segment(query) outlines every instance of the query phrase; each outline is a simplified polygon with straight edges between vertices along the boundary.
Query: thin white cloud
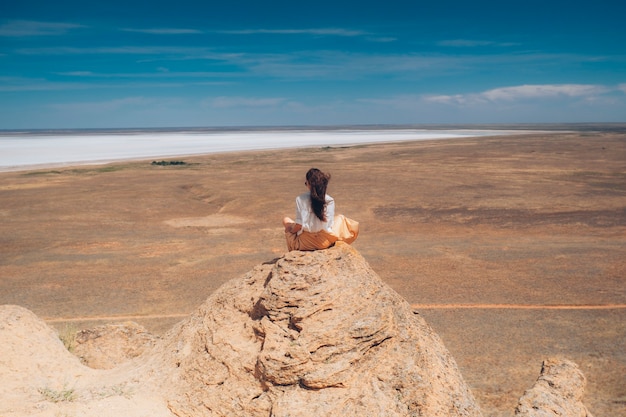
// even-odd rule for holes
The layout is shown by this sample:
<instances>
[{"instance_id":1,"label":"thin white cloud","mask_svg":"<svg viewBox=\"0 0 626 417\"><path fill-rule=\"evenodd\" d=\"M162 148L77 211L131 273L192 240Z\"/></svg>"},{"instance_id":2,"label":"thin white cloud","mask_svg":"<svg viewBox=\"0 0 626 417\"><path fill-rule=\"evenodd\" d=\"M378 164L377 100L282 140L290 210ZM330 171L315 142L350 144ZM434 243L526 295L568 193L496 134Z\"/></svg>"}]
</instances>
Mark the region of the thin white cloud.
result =
<instances>
[{"instance_id":1,"label":"thin white cloud","mask_svg":"<svg viewBox=\"0 0 626 417\"><path fill-rule=\"evenodd\" d=\"M181 47L157 46L121 46L117 47L92 47L88 48L70 47L54 47L32 48L22 48L15 51L19 54L26 55L90 55L109 54L132 55L192 55L196 57L202 57L203 54L207 54L211 51L207 48Z\"/></svg>"},{"instance_id":2,"label":"thin white cloud","mask_svg":"<svg viewBox=\"0 0 626 417\"><path fill-rule=\"evenodd\" d=\"M348 53L341 51L297 51L286 53L232 53L217 52L209 48L201 47L141 46L119 46L83 48L69 47L23 48L16 50L17 54L38 56L61 55L137 55L136 61L141 63L154 61L158 62L188 60L211 60L218 64L227 64L232 75L278 78L297 80L317 79L352 80L382 74L401 75L405 77L422 77L435 72L439 74L443 71L455 71L473 64L464 58L410 54L388 54Z\"/></svg>"},{"instance_id":3,"label":"thin white cloud","mask_svg":"<svg viewBox=\"0 0 626 417\"><path fill-rule=\"evenodd\" d=\"M356 53L327 50L299 51L281 54L239 54L221 58L255 75L290 79L347 79L354 80L365 77L377 76L381 74L401 77L406 80L426 78L433 75L454 74L463 75L471 71L497 66L505 70L511 68L551 65L556 61L566 65L572 62L585 61L586 57L559 54L551 55L538 54L532 55L476 55L406 54Z\"/></svg>"},{"instance_id":4,"label":"thin white cloud","mask_svg":"<svg viewBox=\"0 0 626 417\"><path fill-rule=\"evenodd\" d=\"M542 89L506 88L466 94L436 94L430 95L404 94L358 99L358 103L363 103L362 113L375 113L377 118L385 115L391 120L412 120L418 123L510 123L569 122L598 121L615 122L624 120L626 101L620 91L626 83L618 86L596 85L591 87L587 85L544 85ZM492 96L490 100L487 93L495 90L504 90L512 94ZM519 93L515 95L510 92Z\"/></svg>"},{"instance_id":5,"label":"thin white cloud","mask_svg":"<svg viewBox=\"0 0 626 417\"><path fill-rule=\"evenodd\" d=\"M15 20L0 25L0 36L7 37L45 36L55 36L62 35L73 29L84 28L85 26L83 25L67 23L47 22L20 20Z\"/></svg>"},{"instance_id":6,"label":"thin white cloud","mask_svg":"<svg viewBox=\"0 0 626 417\"><path fill-rule=\"evenodd\" d=\"M0 77L0 92L39 91L62 91L81 90L104 89L111 89L150 88L154 89L161 88L177 88L193 86L204 86L227 85L232 84L232 82L226 81L200 80L181 80L162 82L149 82L134 80L126 82L118 82L114 83L104 82L77 82L51 81L46 79L40 78L8 77Z\"/></svg>"},{"instance_id":7,"label":"thin white cloud","mask_svg":"<svg viewBox=\"0 0 626 417\"><path fill-rule=\"evenodd\" d=\"M129 79L163 78L173 79L174 78L231 78L239 75L238 74L221 72L174 72L170 71L165 68L159 67L156 72L148 73L99 73L88 71L74 71L55 73L58 75L70 77L89 78L97 78L110 79L114 78Z\"/></svg>"},{"instance_id":8,"label":"thin white cloud","mask_svg":"<svg viewBox=\"0 0 626 417\"><path fill-rule=\"evenodd\" d=\"M505 47L518 46L520 43L506 42L499 42L482 40L466 39L453 39L449 40L444 40L437 42L437 46L452 47L463 48L486 47L492 46L497 47Z\"/></svg>"},{"instance_id":9,"label":"thin white cloud","mask_svg":"<svg viewBox=\"0 0 626 417\"><path fill-rule=\"evenodd\" d=\"M242 53L216 53L209 48L201 47L187 47L183 46L179 47L169 46L118 46L116 47L94 47L88 48L66 47L24 48L18 49L14 52L21 55L41 56L86 55L137 55L136 62L141 63L159 61L157 62L172 61L197 60L212 60L218 62L232 63L238 65L244 57L248 57L248 61L251 63L256 55L250 55Z\"/></svg>"},{"instance_id":10,"label":"thin white cloud","mask_svg":"<svg viewBox=\"0 0 626 417\"><path fill-rule=\"evenodd\" d=\"M624 93L626 93L626 83L623 83L618 85L618 90Z\"/></svg>"},{"instance_id":11,"label":"thin white cloud","mask_svg":"<svg viewBox=\"0 0 626 417\"><path fill-rule=\"evenodd\" d=\"M425 101L433 103L453 105L462 107L479 104L492 103L509 103L533 100L543 100L564 98L565 99L581 99L590 102L594 101L606 94L616 90L615 88L611 88L603 85L581 84L544 84L542 85L524 85L496 88L477 93L446 95L426 95L422 97Z\"/></svg>"},{"instance_id":12,"label":"thin white cloud","mask_svg":"<svg viewBox=\"0 0 626 417\"><path fill-rule=\"evenodd\" d=\"M268 98L246 97L231 97L223 96L207 100L205 103L211 107L218 108L248 107L273 107L281 104L285 102L286 98Z\"/></svg>"},{"instance_id":13,"label":"thin white cloud","mask_svg":"<svg viewBox=\"0 0 626 417\"><path fill-rule=\"evenodd\" d=\"M397 41L397 38L393 37L388 37L383 36L379 37L368 37L366 38L368 41L382 43L388 43Z\"/></svg>"},{"instance_id":14,"label":"thin white cloud","mask_svg":"<svg viewBox=\"0 0 626 417\"><path fill-rule=\"evenodd\" d=\"M319 28L297 29L260 29L252 29L232 30L218 31L217 33L236 35L257 35L262 34L285 35L300 35L323 36L350 37L361 37L366 40L371 42L384 43L395 42L398 38L387 36L379 36L365 31L342 28Z\"/></svg>"},{"instance_id":15,"label":"thin white cloud","mask_svg":"<svg viewBox=\"0 0 626 417\"><path fill-rule=\"evenodd\" d=\"M480 94L471 94L467 95L459 94L453 95L429 95L422 97L425 101L434 103L443 104L462 106L479 103L480 102L485 102L485 101Z\"/></svg>"},{"instance_id":16,"label":"thin white cloud","mask_svg":"<svg viewBox=\"0 0 626 417\"><path fill-rule=\"evenodd\" d=\"M56 73L59 75L77 77L91 77L98 76L94 73L89 71L70 71L72 72L68 72Z\"/></svg>"},{"instance_id":17,"label":"thin white cloud","mask_svg":"<svg viewBox=\"0 0 626 417\"><path fill-rule=\"evenodd\" d=\"M140 96L135 97L128 97L104 101L83 102L75 103L61 103L51 104L50 107L60 110L78 112L93 112L95 111L100 112L118 110L125 108L132 108L157 102L157 99L147 98Z\"/></svg>"},{"instance_id":18,"label":"thin white cloud","mask_svg":"<svg viewBox=\"0 0 626 417\"><path fill-rule=\"evenodd\" d=\"M376 98L366 98L357 100L360 103L372 104L383 108L410 109L415 107L424 102L423 98L418 95L407 94L403 95L397 95L392 97Z\"/></svg>"},{"instance_id":19,"label":"thin white cloud","mask_svg":"<svg viewBox=\"0 0 626 417\"><path fill-rule=\"evenodd\" d=\"M125 28L120 30L127 32L131 32L151 34L160 35L169 35L192 34L200 34L204 32L195 29L173 28L161 28L141 29Z\"/></svg>"},{"instance_id":20,"label":"thin white cloud","mask_svg":"<svg viewBox=\"0 0 626 417\"><path fill-rule=\"evenodd\" d=\"M285 35L305 35L328 36L332 36L351 37L367 35L369 33L363 31L339 28L311 28L309 29L253 29L235 30L219 31L219 33L227 34L242 35L270 34Z\"/></svg>"},{"instance_id":21,"label":"thin white cloud","mask_svg":"<svg viewBox=\"0 0 626 417\"><path fill-rule=\"evenodd\" d=\"M609 88L599 85L577 84L546 84L544 85L525 85L510 87L499 88L486 91L480 94L481 96L491 101L498 101L503 100L510 101L522 99L565 97L573 97L594 96L606 93Z\"/></svg>"},{"instance_id":22,"label":"thin white cloud","mask_svg":"<svg viewBox=\"0 0 626 417\"><path fill-rule=\"evenodd\" d=\"M289 54L270 54L246 55L238 57L234 63L256 75L289 79L345 79L353 80L381 74L390 74L421 77L428 71L434 71L454 64L458 58L439 57L415 55L388 55L357 53L348 53L337 51L308 51Z\"/></svg>"},{"instance_id":23,"label":"thin white cloud","mask_svg":"<svg viewBox=\"0 0 626 417\"><path fill-rule=\"evenodd\" d=\"M13 77L5 76L0 78L0 91L6 92L27 91L54 91L72 89L74 90L87 88L87 84L81 83L51 82L43 78Z\"/></svg>"},{"instance_id":24,"label":"thin white cloud","mask_svg":"<svg viewBox=\"0 0 626 417\"><path fill-rule=\"evenodd\" d=\"M343 51L319 50L296 51L280 53L217 52L213 49L205 47L169 46L116 46L114 47L92 47L88 48L66 47L20 48L14 52L23 55L119 55L137 55L136 61L141 63L155 61L210 60L231 65L231 69L236 68L239 74L295 79L303 79L325 77L333 79L354 79L359 77L383 74L414 78L422 78L434 74L465 74L469 71L498 66L505 72L508 68L553 66L555 61L564 66L573 63L586 62L593 58L586 56L559 54L488 55L395 54L369 53L350 53Z\"/></svg>"},{"instance_id":25,"label":"thin white cloud","mask_svg":"<svg viewBox=\"0 0 626 417\"><path fill-rule=\"evenodd\" d=\"M0 91L5 92L35 91L57 91L78 90L82 90L92 88L93 86L89 84L79 83L52 83L45 80L33 80L29 83L21 83L9 85L6 84L0 85Z\"/></svg>"}]
</instances>

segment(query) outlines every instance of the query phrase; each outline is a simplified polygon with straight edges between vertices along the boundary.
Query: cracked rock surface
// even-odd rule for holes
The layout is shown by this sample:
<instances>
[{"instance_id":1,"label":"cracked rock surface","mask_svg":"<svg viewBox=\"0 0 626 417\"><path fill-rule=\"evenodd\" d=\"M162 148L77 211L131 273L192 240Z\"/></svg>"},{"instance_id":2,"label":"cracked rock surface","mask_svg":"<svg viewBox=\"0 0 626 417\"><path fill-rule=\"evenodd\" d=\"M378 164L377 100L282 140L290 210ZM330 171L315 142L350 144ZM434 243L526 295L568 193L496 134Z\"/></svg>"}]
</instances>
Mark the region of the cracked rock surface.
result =
<instances>
[{"instance_id":1,"label":"cracked rock surface","mask_svg":"<svg viewBox=\"0 0 626 417\"><path fill-rule=\"evenodd\" d=\"M357 251L344 243L330 249L314 252L290 252L283 257L257 267L241 279L232 280L215 293L187 320L182 322L166 336L151 358L154 379L170 389L166 396L169 408L176 416L336 416L340 415L379 416L480 416L480 412L453 359L439 338L420 316L412 311L409 304L380 280Z\"/></svg>"},{"instance_id":2,"label":"cracked rock surface","mask_svg":"<svg viewBox=\"0 0 626 417\"><path fill-rule=\"evenodd\" d=\"M583 398L586 380L583 374L575 363L566 359L558 358L550 358L543 361L541 373L532 388L526 391L520 399L515 413L515 417L593 417L583 403Z\"/></svg>"}]
</instances>

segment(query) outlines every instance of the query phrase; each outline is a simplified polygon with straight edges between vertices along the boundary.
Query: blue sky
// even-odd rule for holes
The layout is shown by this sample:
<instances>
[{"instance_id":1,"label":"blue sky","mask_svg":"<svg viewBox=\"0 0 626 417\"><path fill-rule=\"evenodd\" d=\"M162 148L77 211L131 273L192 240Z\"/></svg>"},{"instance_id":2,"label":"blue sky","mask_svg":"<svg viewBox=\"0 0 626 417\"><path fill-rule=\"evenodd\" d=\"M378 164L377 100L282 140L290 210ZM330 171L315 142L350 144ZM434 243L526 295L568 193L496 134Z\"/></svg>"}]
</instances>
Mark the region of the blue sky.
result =
<instances>
[{"instance_id":1,"label":"blue sky","mask_svg":"<svg viewBox=\"0 0 626 417\"><path fill-rule=\"evenodd\" d=\"M626 1L568 1L366 1L201 1L19 1L2 2L0 6L0 129L295 125L456 123L619 122L626 122Z\"/></svg>"}]
</instances>

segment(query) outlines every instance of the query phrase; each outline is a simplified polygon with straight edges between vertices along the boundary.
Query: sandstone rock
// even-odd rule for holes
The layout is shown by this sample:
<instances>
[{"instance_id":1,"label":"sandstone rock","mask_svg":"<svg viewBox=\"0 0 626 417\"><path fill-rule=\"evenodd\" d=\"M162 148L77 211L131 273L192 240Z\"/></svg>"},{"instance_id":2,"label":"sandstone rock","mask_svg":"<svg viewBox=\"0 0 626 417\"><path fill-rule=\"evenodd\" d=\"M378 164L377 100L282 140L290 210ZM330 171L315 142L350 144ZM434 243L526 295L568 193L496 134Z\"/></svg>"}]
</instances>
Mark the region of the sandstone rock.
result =
<instances>
[{"instance_id":1,"label":"sandstone rock","mask_svg":"<svg viewBox=\"0 0 626 417\"><path fill-rule=\"evenodd\" d=\"M122 324L108 324L77 332L73 352L85 364L92 368L101 369L111 369L131 359L139 356L155 344L157 337L151 334L142 326L133 322L127 322Z\"/></svg>"},{"instance_id":2,"label":"sandstone rock","mask_svg":"<svg viewBox=\"0 0 626 417\"><path fill-rule=\"evenodd\" d=\"M128 362L123 366L110 370L99 370L90 368L82 364L79 359L67 350L54 330L32 312L19 306L5 305L0 307L0 417L47 417L70 416L99 417L172 417L164 402L162 393L144 389L145 374L139 363Z\"/></svg>"},{"instance_id":3,"label":"sandstone rock","mask_svg":"<svg viewBox=\"0 0 626 417\"><path fill-rule=\"evenodd\" d=\"M170 410L178 417L227 416L481 416L480 412L454 361L439 338L420 316L412 311L409 304L381 281L361 256L349 245L339 243L331 249L313 252L291 252L273 262L258 266L241 279L232 280L215 292L194 314L171 330L143 360L149 362L147 377L167 399Z\"/></svg>"},{"instance_id":4,"label":"sandstone rock","mask_svg":"<svg viewBox=\"0 0 626 417\"><path fill-rule=\"evenodd\" d=\"M584 376L575 363L564 359L551 358L544 361L541 370L541 374L532 388L526 391L520 399L514 414L519 417L593 417L582 402L586 381Z\"/></svg>"},{"instance_id":5,"label":"sandstone rock","mask_svg":"<svg viewBox=\"0 0 626 417\"><path fill-rule=\"evenodd\" d=\"M25 308L13 305L2 305L0 309L0 416L11 416L11 404L18 404L24 411L15 415L29 416L35 414L36 403L42 396L40 391L44 389L54 392L62 392L69 381L74 381L77 375L82 373L83 367L78 359L68 352L55 331L33 313Z\"/></svg>"}]
</instances>

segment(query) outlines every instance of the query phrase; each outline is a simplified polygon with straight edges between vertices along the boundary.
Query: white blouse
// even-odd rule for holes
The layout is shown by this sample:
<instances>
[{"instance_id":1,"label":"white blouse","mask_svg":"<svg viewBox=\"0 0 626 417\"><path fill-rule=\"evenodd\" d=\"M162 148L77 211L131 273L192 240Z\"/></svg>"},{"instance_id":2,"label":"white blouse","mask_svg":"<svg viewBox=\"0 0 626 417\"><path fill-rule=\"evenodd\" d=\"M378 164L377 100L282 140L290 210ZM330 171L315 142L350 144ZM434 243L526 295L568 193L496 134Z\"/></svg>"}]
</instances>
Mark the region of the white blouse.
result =
<instances>
[{"instance_id":1,"label":"white blouse","mask_svg":"<svg viewBox=\"0 0 626 417\"><path fill-rule=\"evenodd\" d=\"M332 232L335 209L334 199L326 193L325 201L326 199L325 213L326 221L321 221L312 210L310 192L306 192L296 197L296 223L302 225L302 229L297 234L301 234L302 230L314 233L323 230L325 230L330 233Z\"/></svg>"}]
</instances>

